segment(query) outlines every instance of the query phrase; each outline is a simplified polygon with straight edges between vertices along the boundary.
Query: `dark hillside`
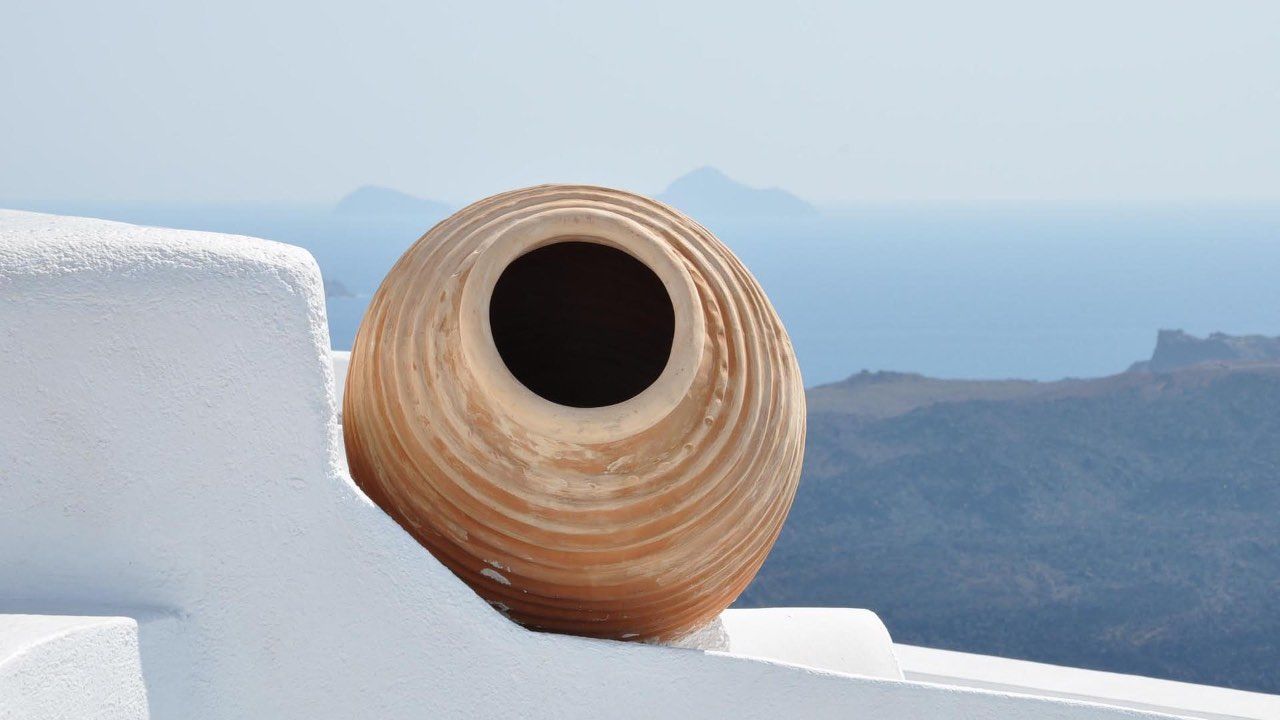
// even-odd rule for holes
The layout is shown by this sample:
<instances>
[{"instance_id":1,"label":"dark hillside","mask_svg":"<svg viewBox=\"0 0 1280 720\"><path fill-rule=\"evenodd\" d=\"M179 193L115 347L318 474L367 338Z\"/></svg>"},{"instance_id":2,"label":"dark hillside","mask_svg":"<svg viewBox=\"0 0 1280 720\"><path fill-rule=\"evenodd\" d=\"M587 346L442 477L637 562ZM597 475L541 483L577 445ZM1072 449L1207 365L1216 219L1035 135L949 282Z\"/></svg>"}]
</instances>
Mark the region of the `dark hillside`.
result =
<instances>
[{"instance_id":1,"label":"dark hillside","mask_svg":"<svg viewBox=\"0 0 1280 720\"><path fill-rule=\"evenodd\" d=\"M773 553L739 605L814 605L866 607L877 611L900 642L1280 693L1280 365L1194 366L1169 373L1132 372L1107 378L1052 383L943 381L902 374L864 374L810 391L809 437L804 476L792 514Z\"/></svg>"}]
</instances>

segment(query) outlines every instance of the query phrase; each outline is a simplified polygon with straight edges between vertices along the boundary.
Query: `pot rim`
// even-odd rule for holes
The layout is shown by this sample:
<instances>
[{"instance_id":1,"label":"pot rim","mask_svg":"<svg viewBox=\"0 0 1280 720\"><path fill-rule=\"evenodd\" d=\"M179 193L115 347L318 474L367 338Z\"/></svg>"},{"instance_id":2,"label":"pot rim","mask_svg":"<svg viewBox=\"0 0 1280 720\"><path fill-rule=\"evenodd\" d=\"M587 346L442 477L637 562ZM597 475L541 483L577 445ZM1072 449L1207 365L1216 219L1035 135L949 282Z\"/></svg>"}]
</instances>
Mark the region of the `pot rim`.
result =
<instances>
[{"instance_id":1,"label":"pot rim","mask_svg":"<svg viewBox=\"0 0 1280 720\"><path fill-rule=\"evenodd\" d=\"M463 350L481 388L526 429L563 441L594 444L622 440L652 427L670 414L685 398L701 365L706 337L702 304L692 277L683 260L657 232L625 216L597 207L552 208L514 221L497 231L475 254L474 262L465 280L459 308ZM543 398L516 378L501 357L493 337L490 319L490 301L499 277L514 260L535 249L563 242L591 242L615 248L635 257L658 276L668 294L674 313L674 333L668 361L657 379L637 395L614 405L586 408L566 406Z\"/></svg>"}]
</instances>

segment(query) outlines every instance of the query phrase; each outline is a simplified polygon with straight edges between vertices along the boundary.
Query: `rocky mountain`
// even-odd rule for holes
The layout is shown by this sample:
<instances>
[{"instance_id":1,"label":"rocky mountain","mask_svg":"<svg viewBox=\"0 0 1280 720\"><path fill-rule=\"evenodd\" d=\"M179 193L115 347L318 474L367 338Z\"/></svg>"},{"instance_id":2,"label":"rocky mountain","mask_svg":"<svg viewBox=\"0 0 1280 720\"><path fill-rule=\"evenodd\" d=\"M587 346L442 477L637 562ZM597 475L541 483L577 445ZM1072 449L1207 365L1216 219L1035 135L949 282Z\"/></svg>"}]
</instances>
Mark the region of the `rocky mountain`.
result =
<instances>
[{"instance_id":1,"label":"rocky mountain","mask_svg":"<svg viewBox=\"0 0 1280 720\"><path fill-rule=\"evenodd\" d=\"M1129 372L1104 378L1055 382L941 380L901 373L865 373L809 391L809 435L801 488L780 539L758 577L739 601L741 606L800 605L868 607L881 614L896 641L1270 692L1280 692L1280 436L1280 363L1240 349L1266 347L1263 341L1211 335L1213 348L1233 348L1250 362L1187 362L1206 354L1173 354L1175 369L1166 370L1172 338L1164 335L1152 361Z\"/></svg>"},{"instance_id":2,"label":"rocky mountain","mask_svg":"<svg viewBox=\"0 0 1280 720\"><path fill-rule=\"evenodd\" d=\"M334 209L335 213L343 215L374 216L418 216L441 218L448 214L449 206L432 200L420 198L392 189L376 186L363 186L348 194L338 202Z\"/></svg>"},{"instance_id":3,"label":"rocky mountain","mask_svg":"<svg viewBox=\"0 0 1280 720\"><path fill-rule=\"evenodd\" d=\"M687 173L674 181L656 198L694 217L722 218L727 217L767 217L790 218L813 215L817 212L813 206L784 190L776 188L753 188L733 180L715 167L703 167Z\"/></svg>"},{"instance_id":4,"label":"rocky mountain","mask_svg":"<svg viewBox=\"0 0 1280 720\"><path fill-rule=\"evenodd\" d=\"M1229 363L1235 364L1257 362L1280 362L1280 337L1269 337L1257 335L1245 336L1232 336L1221 333L1213 333L1207 338L1198 338L1179 330L1161 330L1158 334L1156 347L1151 360L1136 364L1131 370L1146 370L1162 372L1208 362Z\"/></svg>"}]
</instances>

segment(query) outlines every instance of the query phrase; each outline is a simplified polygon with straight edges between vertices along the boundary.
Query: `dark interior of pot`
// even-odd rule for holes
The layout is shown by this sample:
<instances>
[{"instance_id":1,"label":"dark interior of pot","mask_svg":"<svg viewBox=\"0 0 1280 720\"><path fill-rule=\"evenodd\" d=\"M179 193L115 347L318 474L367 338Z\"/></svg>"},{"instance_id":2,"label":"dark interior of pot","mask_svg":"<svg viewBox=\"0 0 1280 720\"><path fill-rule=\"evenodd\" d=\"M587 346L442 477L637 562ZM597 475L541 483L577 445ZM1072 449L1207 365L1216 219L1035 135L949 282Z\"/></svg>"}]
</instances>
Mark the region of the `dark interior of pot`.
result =
<instances>
[{"instance_id":1,"label":"dark interior of pot","mask_svg":"<svg viewBox=\"0 0 1280 720\"><path fill-rule=\"evenodd\" d=\"M672 302L659 277L646 265L623 250L593 242L567 240L537 248L517 258L501 274L490 299L490 321L496 349L513 376L536 394L554 403L579 408L601 407L616 404L637 396L657 380L669 360L676 322Z\"/></svg>"}]
</instances>

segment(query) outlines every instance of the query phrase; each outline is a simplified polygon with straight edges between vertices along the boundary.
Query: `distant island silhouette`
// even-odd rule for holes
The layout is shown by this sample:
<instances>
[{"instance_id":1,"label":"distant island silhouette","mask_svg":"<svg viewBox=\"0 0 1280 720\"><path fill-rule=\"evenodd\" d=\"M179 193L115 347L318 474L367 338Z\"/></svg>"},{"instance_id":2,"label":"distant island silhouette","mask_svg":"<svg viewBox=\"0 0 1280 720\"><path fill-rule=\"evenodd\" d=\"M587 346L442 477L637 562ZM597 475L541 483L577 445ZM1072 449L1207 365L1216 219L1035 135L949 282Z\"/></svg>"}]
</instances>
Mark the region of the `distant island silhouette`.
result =
<instances>
[{"instance_id":1,"label":"distant island silhouette","mask_svg":"<svg viewBox=\"0 0 1280 720\"><path fill-rule=\"evenodd\" d=\"M342 198L333 209L335 213L343 215L372 216L445 216L451 209L447 204L428 199L418 197L396 190L379 186L368 185L359 188Z\"/></svg>"},{"instance_id":2,"label":"distant island silhouette","mask_svg":"<svg viewBox=\"0 0 1280 720\"><path fill-rule=\"evenodd\" d=\"M323 285L326 298L354 298L355 294L348 289L344 283L339 280L331 278L324 278Z\"/></svg>"},{"instance_id":3,"label":"distant island silhouette","mask_svg":"<svg viewBox=\"0 0 1280 720\"><path fill-rule=\"evenodd\" d=\"M715 167L705 166L692 171L674 180L656 199L673 206L694 217L777 217L790 218L817 215L815 207L787 191L779 188L754 188L733 180Z\"/></svg>"},{"instance_id":4,"label":"distant island silhouette","mask_svg":"<svg viewBox=\"0 0 1280 720\"><path fill-rule=\"evenodd\" d=\"M796 218L816 215L818 211L813 205L780 188L755 188L732 179L715 167L703 166L677 178L655 197L695 218ZM417 216L438 219L448 215L452 208L446 203L419 197L390 188L370 185L358 188L341 199L333 210L339 215L396 217Z\"/></svg>"}]
</instances>

